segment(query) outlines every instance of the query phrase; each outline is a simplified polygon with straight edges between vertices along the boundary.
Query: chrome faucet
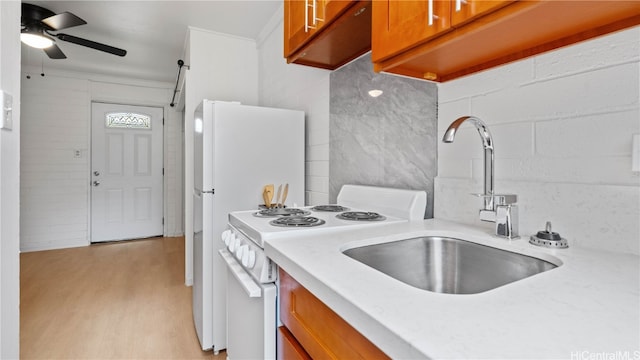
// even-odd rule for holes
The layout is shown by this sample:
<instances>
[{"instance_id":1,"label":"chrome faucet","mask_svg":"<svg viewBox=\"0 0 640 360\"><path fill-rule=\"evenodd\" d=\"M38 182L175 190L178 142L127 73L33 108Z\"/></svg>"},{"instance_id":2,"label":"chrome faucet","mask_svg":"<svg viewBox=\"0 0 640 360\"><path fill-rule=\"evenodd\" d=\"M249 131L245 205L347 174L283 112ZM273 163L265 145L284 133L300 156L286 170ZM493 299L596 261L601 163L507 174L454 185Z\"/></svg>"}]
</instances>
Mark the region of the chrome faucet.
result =
<instances>
[{"instance_id":1,"label":"chrome faucet","mask_svg":"<svg viewBox=\"0 0 640 360\"><path fill-rule=\"evenodd\" d=\"M444 135L442 140L446 143L453 143L456 132L461 124L465 122L471 122L476 128L481 138L484 151L484 194L475 194L484 199L484 206L479 213L480 220L494 222L496 223L496 235L511 239L518 238L518 215L516 203L518 196L513 194L499 195L494 194L494 148L491 134L486 124L479 118L472 116L463 116L451 123Z\"/></svg>"},{"instance_id":2,"label":"chrome faucet","mask_svg":"<svg viewBox=\"0 0 640 360\"><path fill-rule=\"evenodd\" d=\"M479 133L482 140L484 151L484 210L492 211L494 210L493 199L492 195L494 194L494 150L492 137L486 124L479 118L471 116L465 116L457 119L449 126L444 135L443 142L448 143L453 143L456 132L461 124L467 121L471 122L475 126Z\"/></svg>"}]
</instances>

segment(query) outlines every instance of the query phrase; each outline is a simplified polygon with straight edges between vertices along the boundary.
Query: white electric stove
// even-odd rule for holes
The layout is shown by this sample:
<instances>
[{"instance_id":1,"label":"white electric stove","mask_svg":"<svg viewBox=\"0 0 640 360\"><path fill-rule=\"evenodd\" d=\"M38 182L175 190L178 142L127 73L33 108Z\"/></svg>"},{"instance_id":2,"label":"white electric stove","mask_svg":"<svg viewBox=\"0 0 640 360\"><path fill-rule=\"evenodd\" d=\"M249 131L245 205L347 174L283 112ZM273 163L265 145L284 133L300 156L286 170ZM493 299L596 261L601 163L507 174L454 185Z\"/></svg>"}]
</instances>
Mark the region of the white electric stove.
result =
<instances>
[{"instance_id":1,"label":"white electric stove","mask_svg":"<svg viewBox=\"0 0 640 360\"><path fill-rule=\"evenodd\" d=\"M337 198L337 204L314 206L290 209L286 208L240 211L229 213L229 224L244 234L260 247L264 248L264 240L269 239L293 236L303 236L320 232L340 231L364 227L377 226L412 220L423 220L426 206L426 193L421 191L352 185L344 185Z\"/></svg>"},{"instance_id":2,"label":"white electric stove","mask_svg":"<svg viewBox=\"0 0 640 360\"><path fill-rule=\"evenodd\" d=\"M408 220L361 209L355 209L339 205L324 205L320 207L305 207L293 209L281 208L234 212L229 215L229 224L234 227L248 237L263 249L265 240L295 236L305 236L313 233L339 231L370 226L375 226L408 221ZM344 217L344 215L355 214L350 217Z\"/></svg>"},{"instance_id":3,"label":"white electric stove","mask_svg":"<svg viewBox=\"0 0 640 360\"><path fill-rule=\"evenodd\" d=\"M226 248L218 251L227 264L227 303L228 333L227 356L229 360L244 358L257 358L270 359L276 357L276 294L277 266L264 255L264 242L273 239L300 237L321 233L329 235L333 233L423 219L427 202L426 192L421 191L352 185L344 185L337 198L337 204L295 208L283 208L230 212L228 229L221 235Z\"/></svg>"}]
</instances>

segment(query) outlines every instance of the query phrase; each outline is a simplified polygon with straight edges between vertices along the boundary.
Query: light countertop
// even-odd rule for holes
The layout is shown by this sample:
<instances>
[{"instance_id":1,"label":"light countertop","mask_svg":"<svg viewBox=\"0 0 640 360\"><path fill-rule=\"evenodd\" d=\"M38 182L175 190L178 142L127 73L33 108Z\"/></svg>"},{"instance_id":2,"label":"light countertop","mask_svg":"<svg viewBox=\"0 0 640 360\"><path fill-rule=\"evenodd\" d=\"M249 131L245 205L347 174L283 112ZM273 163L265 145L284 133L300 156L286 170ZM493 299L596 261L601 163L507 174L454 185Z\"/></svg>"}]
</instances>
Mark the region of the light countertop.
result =
<instances>
[{"instance_id":1,"label":"light countertop","mask_svg":"<svg viewBox=\"0 0 640 360\"><path fill-rule=\"evenodd\" d=\"M492 236L489 230L440 220L431 219L339 233L265 240L266 254L323 302L391 357L395 359L439 358L499 358L503 359L542 358L587 360L592 356L625 356L629 359L640 359L640 256L577 248L561 249L547 249L529 245L528 237L510 241ZM426 235L448 236L541 258L561 266L556 268L483 293L465 295L441 294L415 288L404 284L341 253L349 248L416 237Z\"/></svg>"}]
</instances>

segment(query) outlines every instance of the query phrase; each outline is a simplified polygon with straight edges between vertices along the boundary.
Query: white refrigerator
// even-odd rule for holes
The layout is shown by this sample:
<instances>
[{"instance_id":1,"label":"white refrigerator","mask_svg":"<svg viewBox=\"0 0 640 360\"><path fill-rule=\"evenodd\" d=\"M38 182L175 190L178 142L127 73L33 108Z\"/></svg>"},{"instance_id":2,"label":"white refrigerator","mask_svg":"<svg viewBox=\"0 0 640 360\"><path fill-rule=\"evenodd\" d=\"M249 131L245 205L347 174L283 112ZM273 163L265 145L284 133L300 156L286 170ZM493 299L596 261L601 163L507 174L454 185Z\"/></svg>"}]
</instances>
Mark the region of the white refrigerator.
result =
<instances>
[{"instance_id":1,"label":"white refrigerator","mask_svg":"<svg viewBox=\"0 0 640 360\"><path fill-rule=\"evenodd\" d=\"M204 100L196 109L194 119L194 133L193 248L193 316L197 334L203 350L212 349L216 352L226 348L226 269L222 259L217 253L224 245L221 240L221 234L228 224L228 213L232 211L256 209L263 203L262 196L263 186L267 184L290 184L286 203L290 206L294 204L304 205L304 182L305 152L304 113L299 111L242 105L237 103Z\"/></svg>"}]
</instances>

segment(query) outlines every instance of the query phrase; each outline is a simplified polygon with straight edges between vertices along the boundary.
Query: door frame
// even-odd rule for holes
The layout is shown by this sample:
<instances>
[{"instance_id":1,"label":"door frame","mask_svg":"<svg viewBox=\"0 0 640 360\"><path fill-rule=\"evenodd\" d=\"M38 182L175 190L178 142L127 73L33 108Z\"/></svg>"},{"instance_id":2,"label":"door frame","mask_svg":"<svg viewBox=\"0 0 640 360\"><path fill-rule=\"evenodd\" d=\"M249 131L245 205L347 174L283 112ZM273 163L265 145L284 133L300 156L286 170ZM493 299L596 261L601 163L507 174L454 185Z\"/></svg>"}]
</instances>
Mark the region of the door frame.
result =
<instances>
[{"instance_id":1,"label":"door frame","mask_svg":"<svg viewBox=\"0 0 640 360\"><path fill-rule=\"evenodd\" d=\"M137 106L158 108L162 110L162 164L163 168L162 177L162 198L163 218L162 225L163 237L167 234L167 195L168 191L167 187L167 183L165 179L166 159L165 153L166 149L166 142L165 121L168 115L166 106L156 104L134 103L94 99L91 99L89 105L89 118L88 141L88 149L87 154L88 158L87 175L88 186L87 191L87 245L110 243L108 242L92 242L92 198L91 194L92 190L91 174L93 153L93 140L92 136L93 128L93 120L92 107L94 103L129 106Z\"/></svg>"}]
</instances>

